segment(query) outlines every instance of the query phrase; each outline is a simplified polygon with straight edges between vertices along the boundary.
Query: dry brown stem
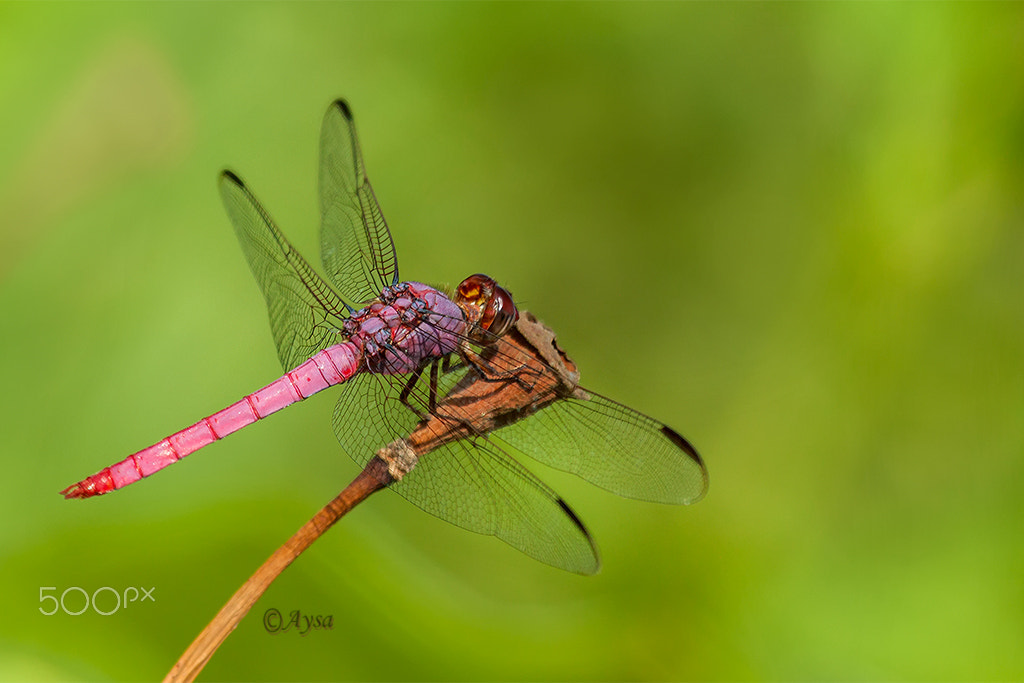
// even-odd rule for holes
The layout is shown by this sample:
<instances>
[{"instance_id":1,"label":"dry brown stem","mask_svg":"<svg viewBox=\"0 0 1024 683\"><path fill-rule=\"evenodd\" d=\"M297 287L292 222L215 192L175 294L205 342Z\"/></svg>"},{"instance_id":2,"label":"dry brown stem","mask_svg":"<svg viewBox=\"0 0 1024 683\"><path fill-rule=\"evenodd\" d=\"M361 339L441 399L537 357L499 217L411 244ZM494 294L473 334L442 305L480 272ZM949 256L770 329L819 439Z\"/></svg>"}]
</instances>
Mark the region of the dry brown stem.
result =
<instances>
[{"instance_id":1,"label":"dry brown stem","mask_svg":"<svg viewBox=\"0 0 1024 683\"><path fill-rule=\"evenodd\" d=\"M456 388L438 404L436 413L423 422L401 443L417 458L448 442L474 434L484 434L528 416L559 398L584 395L577 386L578 374L575 365L558 346L553 332L524 310L515 328L498 342L492 362L478 367L478 371L496 373L487 381L470 380ZM386 463L379 455L372 458L360 475L276 551L229 600L181 656L164 679L165 683L192 682L223 642L282 571L346 513L373 493L395 482ZM511 372L520 378L531 378L528 383L501 378ZM467 412L459 408L471 404L474 410Z\"/></svg>"},{"instance_id":2,"label":"dry brown stem","mask_svg":"<svg viewBox=\"0 0 1024 683\"><path fill-rule=\"evenodd\" d=\"M181 656L164 679L165 683L192 682L218 648L282 571L344 515L370 495L391 483L386 464L374 457L362 472L335 498L322 509L267 559L264 563L229 600Z\"/></svg>"}]
</instances>

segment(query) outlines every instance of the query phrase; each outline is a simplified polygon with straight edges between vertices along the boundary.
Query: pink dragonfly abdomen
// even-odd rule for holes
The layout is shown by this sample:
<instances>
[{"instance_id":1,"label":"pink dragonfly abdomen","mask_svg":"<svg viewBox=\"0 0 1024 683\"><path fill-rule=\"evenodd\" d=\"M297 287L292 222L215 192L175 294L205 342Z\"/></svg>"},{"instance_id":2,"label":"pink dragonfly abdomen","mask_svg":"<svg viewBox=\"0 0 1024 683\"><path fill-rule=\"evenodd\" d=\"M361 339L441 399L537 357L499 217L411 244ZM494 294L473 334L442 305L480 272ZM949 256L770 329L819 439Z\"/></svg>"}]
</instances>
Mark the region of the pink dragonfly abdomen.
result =
<instances>
[{"instance_id":1,"label":"pink dragonfly abdomen","mask_svg":"<svg viewBox=\"0 0 1024 683\"><path fill-rule=\"evenodd\" d=\"M130 456L121 462L110 466L62 491L65 498L85 498L106 493L124 487L156 472L203 447L288 406L327 388L350 379L358 371L361 357L360 347L351 341L327 348L275 381L222 410Z\"/></svg>"}]
</instances>

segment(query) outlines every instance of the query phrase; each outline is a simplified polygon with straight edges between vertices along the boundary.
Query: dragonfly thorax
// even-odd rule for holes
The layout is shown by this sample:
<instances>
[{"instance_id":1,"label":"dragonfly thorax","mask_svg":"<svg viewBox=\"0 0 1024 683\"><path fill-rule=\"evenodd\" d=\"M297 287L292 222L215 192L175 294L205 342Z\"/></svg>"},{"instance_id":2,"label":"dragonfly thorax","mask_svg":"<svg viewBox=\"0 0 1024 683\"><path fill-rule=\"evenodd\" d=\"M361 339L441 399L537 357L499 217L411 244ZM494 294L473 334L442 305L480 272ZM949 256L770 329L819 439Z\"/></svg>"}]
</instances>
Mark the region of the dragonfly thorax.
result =
<instances>
[{"instance_id":1,"label":"dragonfly thorax","mask_svg":"<svg viewBox=\"0 0 1024 683\"><path fill-rule=\"evenodd\" d=\"M460 339L465 334L466 324L462 310L441 292L425 284L414 282L406 282L384 288L377 300L352 315L344 324L342 332L362 349L362 362L370 372L382 374L412 373L427 359L440 357L457 351Z\"/></svg>"}]
</instances>

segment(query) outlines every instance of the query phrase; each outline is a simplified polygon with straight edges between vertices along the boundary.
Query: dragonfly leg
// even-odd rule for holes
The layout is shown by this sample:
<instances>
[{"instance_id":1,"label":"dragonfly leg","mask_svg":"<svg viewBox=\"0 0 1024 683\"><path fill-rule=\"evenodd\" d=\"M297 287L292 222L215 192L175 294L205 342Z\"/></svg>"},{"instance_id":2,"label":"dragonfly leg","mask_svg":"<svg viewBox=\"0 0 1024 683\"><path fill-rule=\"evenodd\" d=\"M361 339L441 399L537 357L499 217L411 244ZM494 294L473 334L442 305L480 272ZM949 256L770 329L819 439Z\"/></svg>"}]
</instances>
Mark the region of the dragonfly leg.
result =
<instances>
[{"instance_id":1,"label":"dragonfly leg","mask_svg":"<svg viewBox=\"0 0 1024 683\"><path fill-rule=\"evenodd\" d=\"M428 419L428 415L412 404L409 398L429 363L430 368L429 381L427 389L427 406L429 413L434 414L437 408L437 402L439 371L446 372L445 366L449 364L449 357L442 361L435 359L424 363L415 371L411 374L399 397L400 402L412 411L422 421Z\"/></svg>"},{"instance_id":2,"label":"dragonfly leg","mask_svg":"<svg viewBox=\"0 0 1024 683\"><path fill-rule=\"evenodd\" d=\"M426 364L421 364L414 372L410 373L409 378L399 396L399 401L415 414L422 421L427 419L427 415L417 408L409 401L409 397L426 368ZM430 401L431 407L436 399L431 397Z\"/></svg>"},{"instance_id":3,"label":"dragonfly leg","mask_svg":"<svg viewBox=\"0 0 1024 683\"><path fill-rule=\"evenodd\" d=\"M442 374L446 374L454 370L457 370L465 366L460 357L455 354L450 354L445 356L442 362L441 371ZM459 362L454 362L456 358Z\"/></svg>"},{"instance_id":4,"label":"dragonfly leg","mask_svg":"<svg viewBox=\"0 0 1024 683\"><path fill-rule=\"evenodd\" d=\"M439 362L435 360L435 361L431 363L430 380L428 395L428 409L432 414L436 412L438 379Z\"/></svg>"},{"instance_id":5,"label":"dragonfly leg","mask_svg":"<svg viewBox=\"0 0 1024 683\"><path fill-rule=\"evenodd\" d=\"M485 349L483 353L475 353L463 351L461 355L465 363L471 365L477 373L479 379L484 382L501 382L506 383L512 380L525 390L530 390L534 385L534 381L529 381L526 376L531 375L535 378L541 375L541 370L533 367L527 362L518 363L514 367L510 367L510 358L506 356L497 356L491 349ZM499 357L503 362L501 368L492 360Z\"/></svg>"}]
</instances>

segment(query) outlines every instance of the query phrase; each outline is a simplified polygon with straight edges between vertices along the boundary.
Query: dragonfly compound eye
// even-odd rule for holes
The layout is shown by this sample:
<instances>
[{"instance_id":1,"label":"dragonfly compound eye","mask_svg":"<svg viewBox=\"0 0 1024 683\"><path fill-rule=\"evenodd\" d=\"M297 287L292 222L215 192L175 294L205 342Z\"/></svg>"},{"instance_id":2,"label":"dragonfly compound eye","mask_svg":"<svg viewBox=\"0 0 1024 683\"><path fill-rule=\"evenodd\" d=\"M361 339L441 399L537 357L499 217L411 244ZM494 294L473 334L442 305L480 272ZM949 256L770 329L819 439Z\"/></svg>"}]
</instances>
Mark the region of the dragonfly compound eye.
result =
<instances>
[{"instance_id":1,"label":"dragonfly compound eye","mask_svg":"<svg viewBox=\"0 0 1024 683\"><path fill-rule=\"evenodd\" d=\"M471 327L470 338L482 343L492 342L507 332L519 317L510 293L488 276L480 274L476 274L467 278L459 285L456 296L456 303L463 311Z\"/></svg>"},{"instance_id":2,"label":"dragonfly compound eye","mask_svg":"<svg viewBox=\"0 0 1024 683\"><path fill-rule=\"evenodd\" d=\"M519 315L510 292L500 286L494 285L493 291L481 321L481 326L496 337L501 337L513 327L518 319Z\"/></svg>"}]
</instances>

